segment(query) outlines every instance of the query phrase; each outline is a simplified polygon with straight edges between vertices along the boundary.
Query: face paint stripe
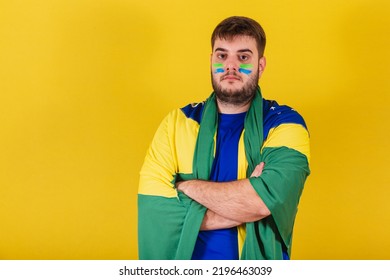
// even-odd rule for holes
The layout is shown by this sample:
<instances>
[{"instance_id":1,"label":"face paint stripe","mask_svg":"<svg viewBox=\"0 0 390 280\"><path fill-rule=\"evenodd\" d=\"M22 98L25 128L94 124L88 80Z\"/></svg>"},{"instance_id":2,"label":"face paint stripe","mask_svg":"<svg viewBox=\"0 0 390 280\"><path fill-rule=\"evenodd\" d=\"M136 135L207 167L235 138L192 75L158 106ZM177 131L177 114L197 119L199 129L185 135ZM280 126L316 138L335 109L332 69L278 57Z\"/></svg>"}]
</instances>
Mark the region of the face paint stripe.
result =
<instances>
[{"instance_id":1,"label":"face paint stripe","mask_svg":"<svg viewBox=\"0 0 390 280\"><path fill-rule=\"evenodd\" d=\"M217 68L215 71L215 73L223 73L224 71L224 69L222 68Z\"/></svg>"},{"instance_id":2,"label":"face paint stripe","mask_svg":"<svg viewBox=\"0 0 390 280\"><path fill-rule=\"evenodd\" d=\"M242 73L249 75L252 71L247 69L239 68L239 72Z\"/></svg>"},{"instance_id":3,"label":"face paint stripe","mask_svg":"<svg viewBox=\"0 0 390 280\"><path fill-rule=\"evenodd\" d=\"M212 67L219 68L223 68L223 63L216 63L212 65L214 66Z\"/></svg>"},{"instance_id":4,"label":"face paint stripe","mask_svg":"<svg viewBox=\"0 0 390 280\"><path fill-rule=\"evenodd\" d=\"M253 68L253 65L251 64L240 64L240 68L244 69Z\"/></svg>"}]
</instances>

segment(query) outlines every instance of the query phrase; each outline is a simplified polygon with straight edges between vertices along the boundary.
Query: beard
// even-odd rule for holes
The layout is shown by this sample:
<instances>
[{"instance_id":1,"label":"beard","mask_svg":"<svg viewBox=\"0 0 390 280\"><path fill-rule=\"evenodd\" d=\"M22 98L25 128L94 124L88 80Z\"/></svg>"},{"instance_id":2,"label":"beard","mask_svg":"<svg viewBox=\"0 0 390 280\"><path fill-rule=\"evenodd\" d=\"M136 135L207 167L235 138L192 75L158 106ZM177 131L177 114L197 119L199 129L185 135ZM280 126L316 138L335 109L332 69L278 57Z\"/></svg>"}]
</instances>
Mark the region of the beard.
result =
<instances>
[{"instance_id":1,"label":"beard","mask_svg":"<svg viewBox=\"0 0 390 280\"><path fill-rule=\"evenodd\" d=\"M216 79L212 74L212 85L217 98L220 102L231 105L238 106L244 105L251 102L256 93L258 85L259 75L259 70L255 74L250 77L244 86L240 89L235 90L229 89L223 89L220 85L216 80ZM225 76L223 76L218 79L221 79ZM230 73L226 73L226 75L228 74Z\"/></svg>"}]
</instances>

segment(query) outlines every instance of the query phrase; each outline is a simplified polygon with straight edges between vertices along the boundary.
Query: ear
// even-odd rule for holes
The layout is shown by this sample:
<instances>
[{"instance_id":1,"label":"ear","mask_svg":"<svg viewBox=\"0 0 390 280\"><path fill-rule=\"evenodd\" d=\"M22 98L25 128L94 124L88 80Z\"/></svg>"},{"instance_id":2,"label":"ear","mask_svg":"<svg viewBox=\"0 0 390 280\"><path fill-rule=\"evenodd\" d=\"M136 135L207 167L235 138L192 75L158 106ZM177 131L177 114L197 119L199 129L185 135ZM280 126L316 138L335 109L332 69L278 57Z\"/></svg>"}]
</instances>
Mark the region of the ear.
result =
<instances>
[{"instance_id":1,"label":"ear","mask_svg":"<svg viewBox=\"0 0 390 280\"><path fill-rule=\"evenodd\" d=\"M264 72L266 65L266 59L264 56L260 58L259 61L259 69L260 75L263 71Z\"/></svg>"}]
</instances>

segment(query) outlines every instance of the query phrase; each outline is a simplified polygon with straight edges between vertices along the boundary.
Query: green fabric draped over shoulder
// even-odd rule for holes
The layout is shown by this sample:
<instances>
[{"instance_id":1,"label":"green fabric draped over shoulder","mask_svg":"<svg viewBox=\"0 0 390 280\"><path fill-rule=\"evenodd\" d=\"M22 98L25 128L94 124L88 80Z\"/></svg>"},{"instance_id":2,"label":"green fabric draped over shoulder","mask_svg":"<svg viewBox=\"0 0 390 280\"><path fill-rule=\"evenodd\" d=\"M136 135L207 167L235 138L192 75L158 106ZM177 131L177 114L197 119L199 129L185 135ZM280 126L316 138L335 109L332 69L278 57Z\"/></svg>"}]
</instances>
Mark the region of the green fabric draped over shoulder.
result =
<instances>
[{"instance_id":1,"label":"green fabric draped over shoulder","mask_svg":"<svg viewBox=\"0 0 390 280\"><path fill-rule=\"evenodd\" d=\"M283 259L283 251L291 252L291 244L293 227L299 201L305 180L310 173L306 156L295 150L284 147L269 148L263 147L263 102L259 87L247 113L244 125L244 142L246 158L248 163L247 175L248 179L255 168L260 162L265 162L265 167L261 176L250 178L251 184L270 210L271 216L256 222L246 223L246 237L240 258L253 260L268 259ZM193 251L206 208L179 191L178 198L164 198L163 202L140 194L138 201L140 219L143 214L153 215L148 208L163 203L157 207L165 207L172 214L159 217L158 211L156 211L155 223L149 219L147 223L139 220L139 259L191 259ZM218 116L218 111L214 92L205 102L193 160L193 174L176 174L174 181L196 179L209 180L214 157L214 139L217 130ZM160 219L164 219L164 229L159 229L157 233L154 225Z\"/></svg>"}]
</instances>

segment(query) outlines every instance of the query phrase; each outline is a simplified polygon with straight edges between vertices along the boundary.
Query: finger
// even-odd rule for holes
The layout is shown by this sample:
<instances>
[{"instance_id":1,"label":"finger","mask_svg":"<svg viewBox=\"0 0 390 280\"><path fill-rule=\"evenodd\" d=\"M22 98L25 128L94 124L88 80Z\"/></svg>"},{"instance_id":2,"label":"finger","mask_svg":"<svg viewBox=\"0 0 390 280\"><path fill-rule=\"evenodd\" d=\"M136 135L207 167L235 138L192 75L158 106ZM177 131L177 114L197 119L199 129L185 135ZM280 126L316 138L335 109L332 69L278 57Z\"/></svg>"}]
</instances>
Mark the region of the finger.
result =
<instances>
[{"instance_id":1,"label":"finger","mask_svg":"<svg viewBox=\"0 0 390 280\"><path fill-rule=\"evenodd\" d=\"M258 167L257 165L251 175L251 177L258 177L259 176L259 172Z\"/></svg>"},{"instance_id":2,"label":"finger","mask_svg":"<svg viewBox=\"0 0 390 280\"><path fill-rule=\"evenodd\" d=\"M264 162L261 162L261 163L257 165L251 175L251 177L257 177L261 175L264 167Z\"/></svg>"},{"instance_id":3,"label":"finger","mask_svg":"<svg viewBox=\"0 0 390 280\"><path fill-rule=\"evenodd\" d=\"M261 174L264 168L265 164L266 163L262 162L258 165L258 169L259 167Z\"/></svg>"}]
</instances>

